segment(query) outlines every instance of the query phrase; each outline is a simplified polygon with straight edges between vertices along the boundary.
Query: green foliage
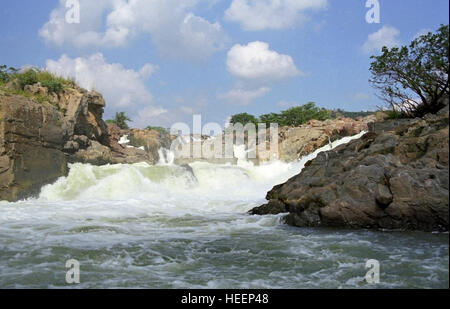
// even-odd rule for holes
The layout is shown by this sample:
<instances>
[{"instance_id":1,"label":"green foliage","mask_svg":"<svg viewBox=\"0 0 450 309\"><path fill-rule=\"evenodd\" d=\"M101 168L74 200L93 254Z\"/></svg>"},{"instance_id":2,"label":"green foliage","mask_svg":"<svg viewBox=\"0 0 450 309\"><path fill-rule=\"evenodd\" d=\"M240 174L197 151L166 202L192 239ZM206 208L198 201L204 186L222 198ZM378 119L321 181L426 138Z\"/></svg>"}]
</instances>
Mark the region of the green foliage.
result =
<instances>
[{"instance_id":1,"label":"green foliage","mask_svg":"<svg viewBox=\"0 0 450 309\"><path fill-rule=\"evenodd\" d=\"M282 126L298 126L307 122L314 119L322 121L331 118L331 112L325 109L317 107L314 102L310 102L306 104L301 106L291 108L287 110L283 111L279 114L273 113L262 115L259 119L252 115L245 113L232 116L230 123L233 124L240 123L244 125L251 123L255 124L262 123L266 124L268 126L273 123Z\"/></svg>"},{"instance_id":2,"label":"green foliage","mask_svg":"<svg viewBox=\"0 0 450 309\"><path fill-rule=\"evenodd\" d=\"M239 123L245 126L248 124L257 124L259 120L254 116L247 113L243 113L232 116L232 117L229 123L233 125Z\"/></svg>"},{"instance_id":3,"label":"green foliage","mask_svg":"<svg viewBox=\"0 0 450 309\"><path fill-rule=\"evenodd\" d=\"M63 91L64 89L64 87L62 83L55 79L51 79L53 80L48 80L44 81L41 83L43 87L46 87L49 91L50 92L59 93Z\"/></svg>"},{"instance_id":4,"label":"green foliage","mask_svg":"<svg viewBox=\"0 0 450 309\"><path fill-rule=\"evenodd\" d=\"M16 74L15 77L19 79L25 87L25 85L32 85L36 84L39 80L38 79L38 75L36 70L34 69L29 69L24 72L19 74Z\"/></svg>"},{"instance_id":5,"label":"green foliage","mask_svg":"<svg viewBox=\"0 0 450 309\"><path fill-rule=\"evenodd\" d=\"M370 68L372 75L370 81L375 89L380 92L380 98L390 105L393 110L398 110L410 117L420 117L428 113L435 113L445 106L449 96L449 83L448 79L449 63L449 25L443 25L434 33L428 33L413 40L409 46L395 47L390 49L383 47L381 56L372 56L373 61Z\"/></svg>"},{"instance_id":6,"label":"green foliage","mask_svg":"<svg viewBox=\"0 0 450 309\"><path fill-rule=\"evenodd\" d=\"M115 118L111 120L107 120L106 123L109 124L115 124L121 128L122 129L129 129L127 122L132 120L124 113L126 112L118 112L117 114L116 112Z\"/></svg>"},{"instance_id":7,"label":"green foliage","mask_svg":"<svg viewBox=\"0 0 450 309\"><path fill-rule=\"evenodd\" d=\"M281 117L282 121L280 125L289 126L293 125L294 126L298 126L303 124L311 120L318 120L322 121L330 118L330 113L328 110L321 108L323 109L317 107L314 102L310 102L305 105L291 108L281 113Z\"/></svg>"},{"instance_id":8,"label":"green foliage","mask_svg":"<svg viewBox=\"0 0 450 309\"><path fill-rule=\"evenodd\" d=\"M34 68L30 68L24 71L19 73L19 71L12 67L7 68L7 65L0 65L0 83L6 83L14 79L19 80L23 86L29 85L33 85L39 82L51 92L59 93L64 90L64 86L69 85L73 85L74 81L53 75L52 73L46 71L42 71Z\"/></svg>"},{"instance_id":9,"label":"green foliage","mask_svg":"<svg viewBox=\"0 0 450 309\"><path fill-rule=\"evenodd\" d=\"M9 82L16 73L17 75L18 70L12 67L9 67L9 68L5 65L0 65L0 84L3 84Z\"/></svg>"},{"instance_id":10,"label":"green foliage","mask_svg":"<svg viewBox=\"0 0 450 309\"><path fill-rule=\"evenodd\" d=\"M9 74L6 65L1 65L0 68L0 83L5 83L9 81Z\"/></svg>"},{"instance_id":11,"label":"green foliage","mask_svg":"<svg viewBox=\"0 0 450 309\"><path fill-rule=\"evenodd\" d=\"M268 113L270 114L261 115L260 118L260 122L266 124L267 127L271 125L272 124L276 124L283 125L284 122L282 117L280 114L274 113Z\"/></svg>"},{"instance_id":12,"label":"green foliage","mask_svg":"<svg viewBox=\"0 0 450 309\"><path fill-rule=\"evenodd\" d=\"M161 127L157 127L149 126L144 129L146 130L152 130L157 132L161 134L166 134L170 131L168 129Z\"/></svg>"}]
</instances>

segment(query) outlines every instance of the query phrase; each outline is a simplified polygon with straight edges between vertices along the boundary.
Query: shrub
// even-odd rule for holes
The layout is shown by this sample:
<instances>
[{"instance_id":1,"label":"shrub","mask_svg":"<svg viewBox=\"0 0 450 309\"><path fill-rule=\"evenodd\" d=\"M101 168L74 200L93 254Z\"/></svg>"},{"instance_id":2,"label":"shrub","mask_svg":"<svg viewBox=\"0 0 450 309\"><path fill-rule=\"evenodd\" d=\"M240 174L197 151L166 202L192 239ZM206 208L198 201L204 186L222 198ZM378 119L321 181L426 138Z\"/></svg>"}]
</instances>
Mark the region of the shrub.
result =
<instances>
[{"instance_id":1,"label":"shrub","mask_svg":"<svg viewBox=\"0 0 450 309\"><path fill-rule=\"evenodd\" d=\"M21 81L23 85L31 85L35 84L39 81L37 71L34 69L29 69L24 72L19 74L16 74L16 77Z\"/></svg>"},{"instance_id":2,"label":"shrub","mask_svg":"<svg viewBox=\"0 0 450 309\"><path fill-rule=\"evenodd\" d=\"M41 82L42 86L48 88L49 92L59 93L63 91L64 89L64 88L63 84L55 79L51 79L53 80L46 80Z\"/></svg>"}]
</instances>

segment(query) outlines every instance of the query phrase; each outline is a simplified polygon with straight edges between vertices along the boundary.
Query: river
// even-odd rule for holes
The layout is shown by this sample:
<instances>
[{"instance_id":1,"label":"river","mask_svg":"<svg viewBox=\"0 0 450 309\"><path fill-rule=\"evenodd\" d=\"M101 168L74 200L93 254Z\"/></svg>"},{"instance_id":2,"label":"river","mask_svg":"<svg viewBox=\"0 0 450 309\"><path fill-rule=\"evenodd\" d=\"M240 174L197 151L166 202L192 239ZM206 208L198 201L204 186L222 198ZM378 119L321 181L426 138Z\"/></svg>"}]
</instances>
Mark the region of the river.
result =
<instances>
[{"instance_id":1,"label":"river","mask_svg":"<svg viewBox=\"0 0 450 309\"><path fill-rule=\"evenodd\" d=\"M329 229L293 228L282 224L282 216L247 216L249 210L264 203L266 193L274 186L299 173L308 160L315 157L319 151L330 150L328 146L297 162L289 163L275 162L257 167L243 159L236 165L218 165L198 162L183 167L164 162L156 166L144 164L101 166L71 164L69 175L43 188L39 197L15 203L0 202L0 288L280 288L449 288L449 235L440 233L359 231ZM381 273L379 285L371 285L366 282L366 262L371 259L379 260ZM66 260L76 259L80 265L80 284L74 286L66 283ZM348 142L350 137L333 143L333 147Z\"/></svg>"}]
</instances>

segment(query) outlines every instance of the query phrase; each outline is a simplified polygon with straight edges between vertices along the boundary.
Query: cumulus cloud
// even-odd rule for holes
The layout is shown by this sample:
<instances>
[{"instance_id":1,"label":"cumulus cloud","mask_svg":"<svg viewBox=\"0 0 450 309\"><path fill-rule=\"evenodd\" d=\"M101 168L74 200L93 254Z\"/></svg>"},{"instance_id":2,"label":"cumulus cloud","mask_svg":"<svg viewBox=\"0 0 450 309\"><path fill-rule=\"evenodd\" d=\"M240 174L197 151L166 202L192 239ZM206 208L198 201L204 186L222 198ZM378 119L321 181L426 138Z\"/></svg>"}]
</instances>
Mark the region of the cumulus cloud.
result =
<instances>
[{"instance_id":1,"label":"cumulus cloud","mask_svg":"<svg viewBox=\"0 0 450 309\"><path fill-rule=\"evenodd\" d=\"M96 1L80 0L81 20L80 24L70 24L65 21L66 9L64 0L60 0L59 6L52 11L49 20L39 31L40 36L48 43L60 46L74 46L78 48L95 48L102 47L109 48L123 46L140 34L149 35L155 45L161 54L168 57L201 60L218 50L225 48L228 38L221 26L218 22L212 23L201 17L195 15L191 12L201 0L135 0L131 1L119 0L100 0Z\"/></svg>"},{"instance_id":2,"label":"cumulus cloud","mask_svg":"<svg viewBox=\"0 0 450 309\"><path fill-rule=\"evenodd\" d=\"M157 65L150 64L146 63L139 71L139 73L141 77L146 79L150 77L158 70L159 70L159 66Z\"/></svg>"},{"instance_id":3,"label":"cumulus cloud","mask_svg":"<svg viewBox=\"0 0 450 309\"><path fill-rule=\"evenodd\" d=\"M398 38L400 34L399 30L393 27L389 26L384 26L376 32L369 35L367 40L364 44L362 48L365 53L380 52L384 46L390 48L401 45L401 43Z\"/></svg>"},{"instance_id":4,"label":"cumulus cloud","mask_svg":"<svg viewBox=\"0 0 450 309\"><path fill-rule=\"evenodd\" d=\"M113 108L133 107L150 104L153 100L152 96L145 86L145 79L143 74L148 77L149 68L154 67L150 64L144 65L140 72L124 68L121 64L115 63L108 63L100 52L85 58L81 57L77 58L71 58L66 55L62 55L58 60L46 60L46 70L67 78L74 78L77 83L82 87L88 89L95 89L103 94L108 105Z\"/></svg>"},{"instance_id":5,"label":"cumulus cloud","mask_svg":"<svg viewBox=\"0 0 450 309\"><path fill-rule=\"evenodd\" d=\"M227 56L227 67L229 72L233 75L242 79L251 80L270 81L279 80L300 75L301 73L295 65L292 56L280 54L269 49L268 43L256 41L257 42L252 42L247 45L240 45L238 44L232 47Z\"/></svg>"},{"instance_id":6,"label":"cumulus cloud","mask_svg":"<svg viewBox=\"0 0 450 309\"><path fill-rule=\"evenodd\" d=\"M249 105L255 100L263 96L271 90L267 87L262 87L255 89L251 90L247 90L242 88L237 88L233 89L226 93L218 95L218 99L223 99L227 101L232 104L245 105Z\"/></svg>"},{"instance_id":7,"label":"cumulus cloud","mask_svg":"<svg viewBox=\"0 0 450 309\"><path fill-rule=\"evenodd\" d=\"M168 110L162 107L148 106L147 107L140 109L137 113L135 117L132 117L132 123L131 123L133 127L144 128L150 125L153 126L159 126L167 123L166 121L169 114L170 114Z\"/></svg>"},{"instance_id":8,"label":"cumulus cloud","mask_svg":"<svg viewBox=\"0 0 450 309\"><path fill-rule=\"evenodd\" d=\"M292 27L305 22L309 19L307 15L308 11L321 10L327 8L327 0L234 0L225 13L225 20L239 23L244 30L255 31L269 29L284 29Z\"/></svg>"}]
</instances>

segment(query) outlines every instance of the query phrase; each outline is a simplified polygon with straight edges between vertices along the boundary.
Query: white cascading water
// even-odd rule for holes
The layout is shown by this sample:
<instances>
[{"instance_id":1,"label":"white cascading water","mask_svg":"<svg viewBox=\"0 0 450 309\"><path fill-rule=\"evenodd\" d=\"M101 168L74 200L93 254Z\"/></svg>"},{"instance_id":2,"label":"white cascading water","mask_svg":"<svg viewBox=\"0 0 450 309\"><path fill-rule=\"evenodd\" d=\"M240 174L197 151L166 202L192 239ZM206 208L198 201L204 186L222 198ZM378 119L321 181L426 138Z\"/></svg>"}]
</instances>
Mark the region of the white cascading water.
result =
<instances>
[{"instance_id":1,"label":"white cascading water","mask_svg":"<svg viewBox=\"0 0 450 309\"><path fill-rule=\"evenodd\" d=\"M235 155L238 159L238 165L226 164L222 165L200 162L190 163L190 169L174 165L174 155L171 151L164 149L159 149L160 161L155 167L144 163L129 165L110 165L97 167L89 165L79 164L71 164L69 176L59 179L56 183L43 188L39 200L57 201L62 200L94 200L98 201L138 199L164 202L169 197L173 200L179 198L179 208L191 207L189 200L198 208L199 204L194 200L200 195L203 200L208 199L216 205L221 202L221 211L226 211L232 199L238 203L244 201L262 202L266 192L274 186L287 180L300 172L306 162L316 157L319 153L349 142L353 139L360 138L364 132L356 136L344 138L322 148L296 162L288 163L277 161L257 166L246 160L245 146L235 147ZM252 205L247 205L242 207L241 211L246 212ZM207 209L212 206L207 203L200 206Z\"/></svg>"},{"instance_id":2,"label":"white cascading water","mask_svg":"<svg viewBox=\"0 0 450 309\"><path fill-rule=\"evenodd\" d=\"M245 159L245 148L235 147L238 165L197 162L184 166L173 165L173 153L160 149L160 163L154 166L146 164L94 166L85 164L71 164L69 175L42 189L39 198L15 203L0 202L0 288L34 288L65 287L65 261L76 258L82 266L80 288L308 288L361 287L366 271L364 262L369 258L376 257L383 263L384 282L379 286L385 288L418 286L437 287L448 286L448 237L423 237L417 234L389 235L373 232L333 231L289 228L280 223L282 216L251 216L246 214L250 209L265 203L265 195L273 186L284 182L301 171L306 162L314 158L321 152L361 137L362 133L356 136L344 138L322 148L298 161L290 163L275 161L264 165L256 166ZM447 259L441 258L439 252L447 252Z\"/></svg>"}]
</instances>

